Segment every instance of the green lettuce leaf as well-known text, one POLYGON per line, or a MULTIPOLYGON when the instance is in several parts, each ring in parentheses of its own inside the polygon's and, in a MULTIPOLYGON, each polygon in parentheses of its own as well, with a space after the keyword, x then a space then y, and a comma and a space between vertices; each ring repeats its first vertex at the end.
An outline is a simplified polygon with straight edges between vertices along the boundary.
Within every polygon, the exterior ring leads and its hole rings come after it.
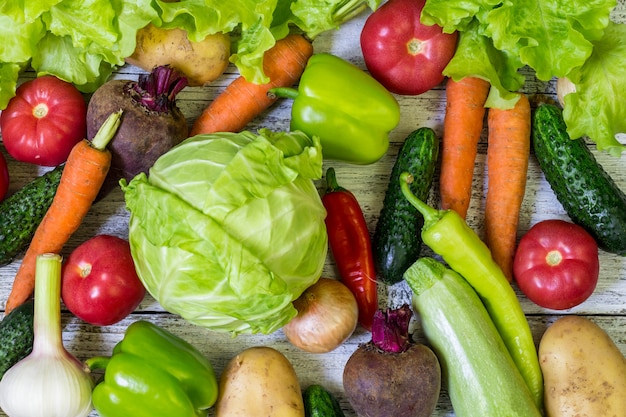
POLYGON ((564 111, 563 115, 567 126, 569 135, 573 138, 587 136, 595 142, 598 150, 604 150, 615 156, 620 156, 626 149, 626 145, 619 142, 616 137, 617 134, 626 132, 626 109, 621 98, 626 97, 626 24, 619 24, 610 22, 602 38, 594 42, 593 52, 588 60, 580 67, 570 72, 567 77, 573 82, 576 88, 576 92, 564 96, 564 111))
POLYGON ((521 63, 534 69, 538 79, 546 81, 555 76, 559 77, 567 75, 573 68, 581 66, 591 54, 593 46, 591 41, 599 38, 608 24, 611 10, 616 6, 615 0, 554 0, 550 1, 538 0, 512 1, 503 1, 501 6, 493 9, 488 15, 486 35, 493 39, 494 44, 497 49, 517 54, 521 59, 521 63))
POLYGON ((520 71, 524 66, 532 69, 539 80, 547 81, 557 77, 567 77, 575 83, 578 93, 568 95, 564 112, 569 134, 574 137, 587 136, 602 149, 619 156, 625 147, 617 140, 616 133, 624 133, 626 120, 624 108, 615 97, 622 97, 624 92, 624 70, 626 63, 624 25, 618 25, 610 21, 611 14, 616 5, 616 0, 504 0, 427 0, 421 18, 424 24, 439 24, 447 32, 459 31, 459 43, 455 54, 443 73, 456 80, 469 76, 479 77, 490 82, 492 86, 486 106, 507 109, 515 104, 515 96, 511 94, 522 88, 525 80, 520 71))
POLYGON ((319 279, 327 253, 327 236, 324 221, 326 213, 313 181, 322 176, 322 155, 319 140, 300 133, 275 133, 262 129, 257 136, 249 132, 202 135, 189 138, 157 160, 147 176, 141 173, 128 184, 122 183, 127 206, 131 213, 129 225, 129 239, 139 276, 147 289, 164 308, 198 325, 222 332, 241 333, 271 333, 286 324, 296 313, 292 303, 307 288, 319 279))
POLYGON ((223 0, 187 0, 179 2, 166 2, 155 0, 160 17, 153 23, 158 26, 168 28, 177 27, 186 30, 191 39, 200 40, 209 34, 220 32, 230 32, 233 40, 230 60, 236 66, 243 77, 254 83, 265 83, 269 81, 263 71, 263 54, 274 45, 276 41, 283 38, 292 31, 299 31, 312 39, 322 32, 336 29, 343 23, 367 8, 375 10, 383 0, 242 0, 230 1, 226 4, 223 0))

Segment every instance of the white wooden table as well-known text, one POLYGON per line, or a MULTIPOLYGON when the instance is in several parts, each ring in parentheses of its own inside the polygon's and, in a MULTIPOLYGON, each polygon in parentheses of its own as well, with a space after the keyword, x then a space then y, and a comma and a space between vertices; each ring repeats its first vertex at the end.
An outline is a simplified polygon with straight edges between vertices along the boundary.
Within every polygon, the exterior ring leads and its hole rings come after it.
MULTIPOLYGON (((370 334, 359 327, 352 337, 335 351, 325 354, 312 354, 301 351, 290 344, 280 330, 271 335, 243 335, 236 338, 192 325, 179 317, 168 313, 148 294, 137 310, 130 316, 116 325, 101 327, 88 325, 65 311, 62 316, 63 337, 66 348, 80 359, 98 355, 109 355, 129 324, 140 319, 152 321, 191 342, 210 359, 218 376, 229 359, 247 347, 262 345, 272 346, 285 354, 294 366, 303 389, 311 384, 320 383, 336 395, 348 416, 355 416, 343 393, 342 376, 344 364, 358 345, 370 340, 370 334)), ((369 228, 373 232, 396 155, 406 136, 418 127, 429 126, 441 135, 444 111, 445 95, 441 86, 422 95, 414 97, 397 96, 401 109, 401 123, 391 134, 391 146, 386 156, 373 165, 362 166, 326 161, 324 167, 334 166, 341 184, 356 195, 364 211, 369 228)), ((537 342, 550 323, 563 314, 576 314, 586 316, 601 326, 626 355, 626 258, 600 251, 600 280, 594 293, 586 302, 571 310, 556 312, 540 308, 518 293, 537 342)), ((63 253, 66 257, 73 248, 92 236, 105 233, 127 238, 129 214, 125 208, 122 192, 118 189, 93 206, 79 231, 71 239, 63 253)), ((519 237, 539 220, 551 218, 568 218, 543 177, 535 159, 531 156, 528 183, 519 226, 519 237)), ((332 52, 365 69, 359 45, 360 29, 366 17, 366 13, 341 27, 339 31, 321 34, 314 42, 315 52, 332 52)), ((234 67, 230 66, 224 75, 209 86, 185 89, 179 96, 178 104, 190 125, 209 102, 238 75, 234 67)), ((483 223, 486 135, 484 130, 475 169, 474 194, 467 218, 468 222, 478 233, 482 232, 483 223)), ((248 126, 251 131, 264 126, 274 130, 289 130, 290 101, 280 101, 248 126)), ((44 171, 33 166, 16 162, 0 147, 8 161, 11 178, 10 193, 44 171)), ((405 283, 387 287, 379 286, 380 307, 395 307, 411 300, 411 291, 405 283)), ((597 154, 598 159, 622 189, 626 190, 626 159, 597 154)), ((20 259, 0 268, 0 308, 2 312, 20 259)), ((555 82, 539 82, 530 75, 524 91, 529 95, 542 94, 555 95, 555 82)), ((444 388, 434 416, 454 416, 452 408, 444 388)), ((125 66, 115 74, 116 78, 135 79, 140 72, 136 67, 125 66)), ((621 22, 626 21, 626 0, 620 0, 612 19, 621 22)), ((330 254, 323 275, 329 277, 338 277, 330 254)), ((438 185, 435 181, 431 195, 431 203, 438 203, 438 185)), ((413 327, 415 340, 425 342, 417 323, 413 327)))

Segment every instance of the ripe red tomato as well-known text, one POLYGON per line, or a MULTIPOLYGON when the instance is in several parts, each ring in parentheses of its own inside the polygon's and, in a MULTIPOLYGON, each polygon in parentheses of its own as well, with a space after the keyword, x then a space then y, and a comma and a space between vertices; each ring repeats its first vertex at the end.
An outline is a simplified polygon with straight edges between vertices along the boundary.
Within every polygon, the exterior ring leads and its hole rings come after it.
POLYGON ((440 25, 426 26, 420 22, 420 16, 426 0, 390 0, 371 14, 365 22, 360 38, 361 47, 365 63, 371 75, 391 92, 404 95, 417 95, 432 89, 444 80, 442 72, 456 51, 458 33, 444 34, 440 25))
POLYGON ((599 271, 598 245, 592 236, 581 226, 563 220, 551 219, 536 223, 521 239, 514 258, 514 277, 521 291, 532 301, 542 307, 558 310, 568 309, 579 305, 592 294, 598 281, 599 271))
POLYGON ((3 154, 0 152, 0 201, 3 200, 8 190, 9 184, 9 173, 7 164, 3 154))
POLYGON ((17 160, 43 166, 55 166, 65 162, 73 146, 86 136, 86 117, 87 105, 81 93, 71 84, 52 76, 43 76, 24 83, 17 88, 16 93, 0 116, 0 127, 7 152, 17 160))
POLYGON ((140 303, 143 299, 145 294, 145 288, 137 276, 128 241, 117 237, 103 234, 94 237, 84 242, 74 250, 63 264, 61 296, 68 310, 87 323, 101 326, 113 324, 118 322, 130 314, 140 303))

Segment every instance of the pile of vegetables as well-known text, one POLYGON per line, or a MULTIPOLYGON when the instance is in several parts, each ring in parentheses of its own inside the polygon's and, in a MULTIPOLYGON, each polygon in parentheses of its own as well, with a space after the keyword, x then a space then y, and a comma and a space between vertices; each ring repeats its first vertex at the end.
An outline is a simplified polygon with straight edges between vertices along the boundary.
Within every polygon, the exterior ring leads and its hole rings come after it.
MULTIPOLYGON (((337 398, 318 384, 303 388, 287 356, 270 346, 248 347, 227 363, 218 381, 209 360, 188 342, 147 321, 134 321, 109 356, 93 357, 82 364, 61 345, 60 310, 61 251, 98 196, 107 175, 114 186, 119 180, 130 216, 128 248, 133 254, 122 266, 136 272, 138 293, 126 310, 105 322, 85 318, 63 299, 71 313, 93 326, 117 323, 139 305, 146 289, 166 310, 193 324, 229 334, 272 333, 281 329, 288 342, 308 353, 326 353, 340 347, 360 326, 372 332, 372 342, 359 346, 345 365, 342 385, 350 405, 361 416, 429 416, 434 412, 442 386, 448 392, 456 415, 565 415, 587 411, 593 415, 621 412, 626 394, 626 358, 598 326, 578 316, 566 317, 549 326, 537 350, 512 283, 514 277, 529 299, 549 308, 570 308, 589 298, 598 280, 598 246, 623 256, 626 197, 591 156, 582 140, 569 141, 571 135, 588 135, 602 149, 619 156, 625 147, 614 139, 624 128, 624 113, 602 100, 626 84, 616 73, 624 69, 624 26, 608 21, 612 3, 562 5, 557 0, 540 4, 426 1, 422 21, 439 25, 459 44, 454 56, 426 90, 449 75, 440 178, 442 211, 426 204, 439 155, 439 140, 430 127, 411 132, 397 158, 372 245, 366 221, 355 195, 337 184, 333 167, 325 173, 328 187, 322 197, 316 187, 326 158, 361 165, 377 162, 387 151, 389 132, 397 126, 401 111, 392 93, 364 72, 331 54, 314 54, 311 38, 380 3, 375 0, 327 0, 323 7, 313 0, 219 2, 211 0, 92 2, 102 13, 76 23, 77 0, 59 0, 52 5, 0 6, 0 21, 19 34, 0 56, 0 107, 13 95, 20 72, 30 64, 41 80, 67 80, 92 95, 89 105, 87 141, 83 130, 58 160, 29 162, 57 167, 2 203, 0 232, 16 235, 17 197, 40 210, 28 213, 19 241, 0 258, 9 263, 29 242, 0 326, 1 365, 0 406, 11 417, 39 415, 84 417, 94 408, 103 417, 122 415, 201 415, 214 405, 217 416, 273 414, 297 417, 343 417, 337 398), (538 258, 527 244, 535 228, 517 245, 518 218, 526 184, 531 140, 545 176, 575 224, 558 223, 582 244, 571 262, 588 262, 587 277, 561 280, 546 304, 538 294, 536 276, 522 278, 519 263, 538 258), (218 77, 232 61, 242 73, 197 119, 188 138, 187 123, 175 103, 176 94, 187 85, 202 86, 218 77), (485 207, 485 236, 481 238, 464 221, 469 204, 476 152, 485 114, 489 131, 487 161, 489 176, 485 207), (542 81, 554 76, 573 79, 577 90, 564 97, 565 112, 544 104, 532 114, 529 97, 518 92, 524 81, 518 70, 528 64, 542 81), (294 98, 290 132, 244 129, 280 96, 294 98), (186 77, 203 64, 161 48, 166 31, 181 43, 208 42, 209 69, 186 77), (391 286, 403 279, 413 292, 412 307, 378 310, 378 279, 391 286), (105 79, 124 61, 152 71, 137 82, 105 79), (320 278, 330 248, 341 279, 320 278), (408 327, 415 310, 420 325, 413 336, 424 335, 429 345, 413 343, 408 327), (593 128, 578 106, 601 108, 602 117, 593 128), (599 196, 596 208, 575 193, 582 188, 599 196), (539 24, 529 13, 535 5, 548 17, 539 24), (55 385, 43 378, 52 372, 63 376, 55 385), (421 255, 422 242, 441 260, 421 255), (598 82, 597 68, 615 64, 598 82), (35 390, 44 402, 23 400, 35 390), (567 36, 547 38, 556 27, 567 36), (20 339, 14 347, 2 342, 8 338, 20 339), (105 371, 98 382, 88 372, 105 371), (153 104, 147 109, 130 98, 153 104), (571 180, 582 175, 588 183, 571 180)), ((548 256, 539 265, 546 281, 556 276, 548 256)), ((8 187, 8 175, 0 158, 0 201, 8 187)))
POLYGON ((114 3, 104 0, 89 2, 90 13, 84 13, 84 2, 80 0, 61 0, 53 2, 28 4, 9 2, 0 6, 1 27, 7 35, 3 37, 9 43, 0 53, 0 109, 5 108, 8 101, 15 93, 16 84, 22 71, 30 65, 38 75, 50 74, 75 85, 83 92, 93 92, 109 78, 115 68, 124 65, 125 59, 134 54, 137 44, 136 34, 150 23, 161 29, 180 29, 186 31, 188 40, 198 42, 211 35, 223 33, 231 37, 230 61, 236 65, 242 76, 256 83, 264 83, 268 80, 263 71, 263 57, 265 52, 295 28, 312 38, 324 31, 334 29, 368 7, 373 10, 380 4, 380 0, 330 0, 321 5, 315 0, 262 1, 250 0, 184 0, 173 2, 158 0, 123 0, 114 3))
POLYGON ((477 77, 488 81, 492 87, 487 103, 488 107, 510 108, 517 100, 516 92, 525 84, 525 77, 519 70, 525 66, 532 68, 539 80, 548 81, 554 77, 569 79, 575 85, 575 92, 565 96, 564 115, 569 135, 573 138, 587 136, 597 144, 598 149, 607 151, 614 155, 620 155, 626 147, 617 141, 616 133, 626 132, 626 111, 623 106, 615 105, 614 98, 622 96, 626 91, 626 81, 622 75, 626 69, 626 46, 623 41, 626 36, 626 24, 619 24, 610 20, 610 15, 616 4, 615 0, 607 0, 591 3, 580 0, 563 2, 558 0, 542 1, 493 2, 448 0, 427 0, 422 15, 422 23, 440 25, 446 33, 459 31, 459 41, 455 55, 442 73, 458 82, 465 77, 477 77))

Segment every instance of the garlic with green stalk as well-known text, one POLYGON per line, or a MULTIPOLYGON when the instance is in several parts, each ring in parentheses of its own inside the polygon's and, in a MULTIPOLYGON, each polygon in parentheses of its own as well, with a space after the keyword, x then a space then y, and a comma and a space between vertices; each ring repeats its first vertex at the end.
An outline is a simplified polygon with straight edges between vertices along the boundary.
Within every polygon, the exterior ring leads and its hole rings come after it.
POLYGON ((0 408, 10 417, 86 417, 92 410, 91 394, 94 384, 92 378, 84 369, 82 363, 65 349, 62 340, 60 303, 61 273, 62 258, 57 254, 45 254, 38 256, 36 266, 34 323, 34 342, 32 352, 8 370, 0 382, 0 408))

